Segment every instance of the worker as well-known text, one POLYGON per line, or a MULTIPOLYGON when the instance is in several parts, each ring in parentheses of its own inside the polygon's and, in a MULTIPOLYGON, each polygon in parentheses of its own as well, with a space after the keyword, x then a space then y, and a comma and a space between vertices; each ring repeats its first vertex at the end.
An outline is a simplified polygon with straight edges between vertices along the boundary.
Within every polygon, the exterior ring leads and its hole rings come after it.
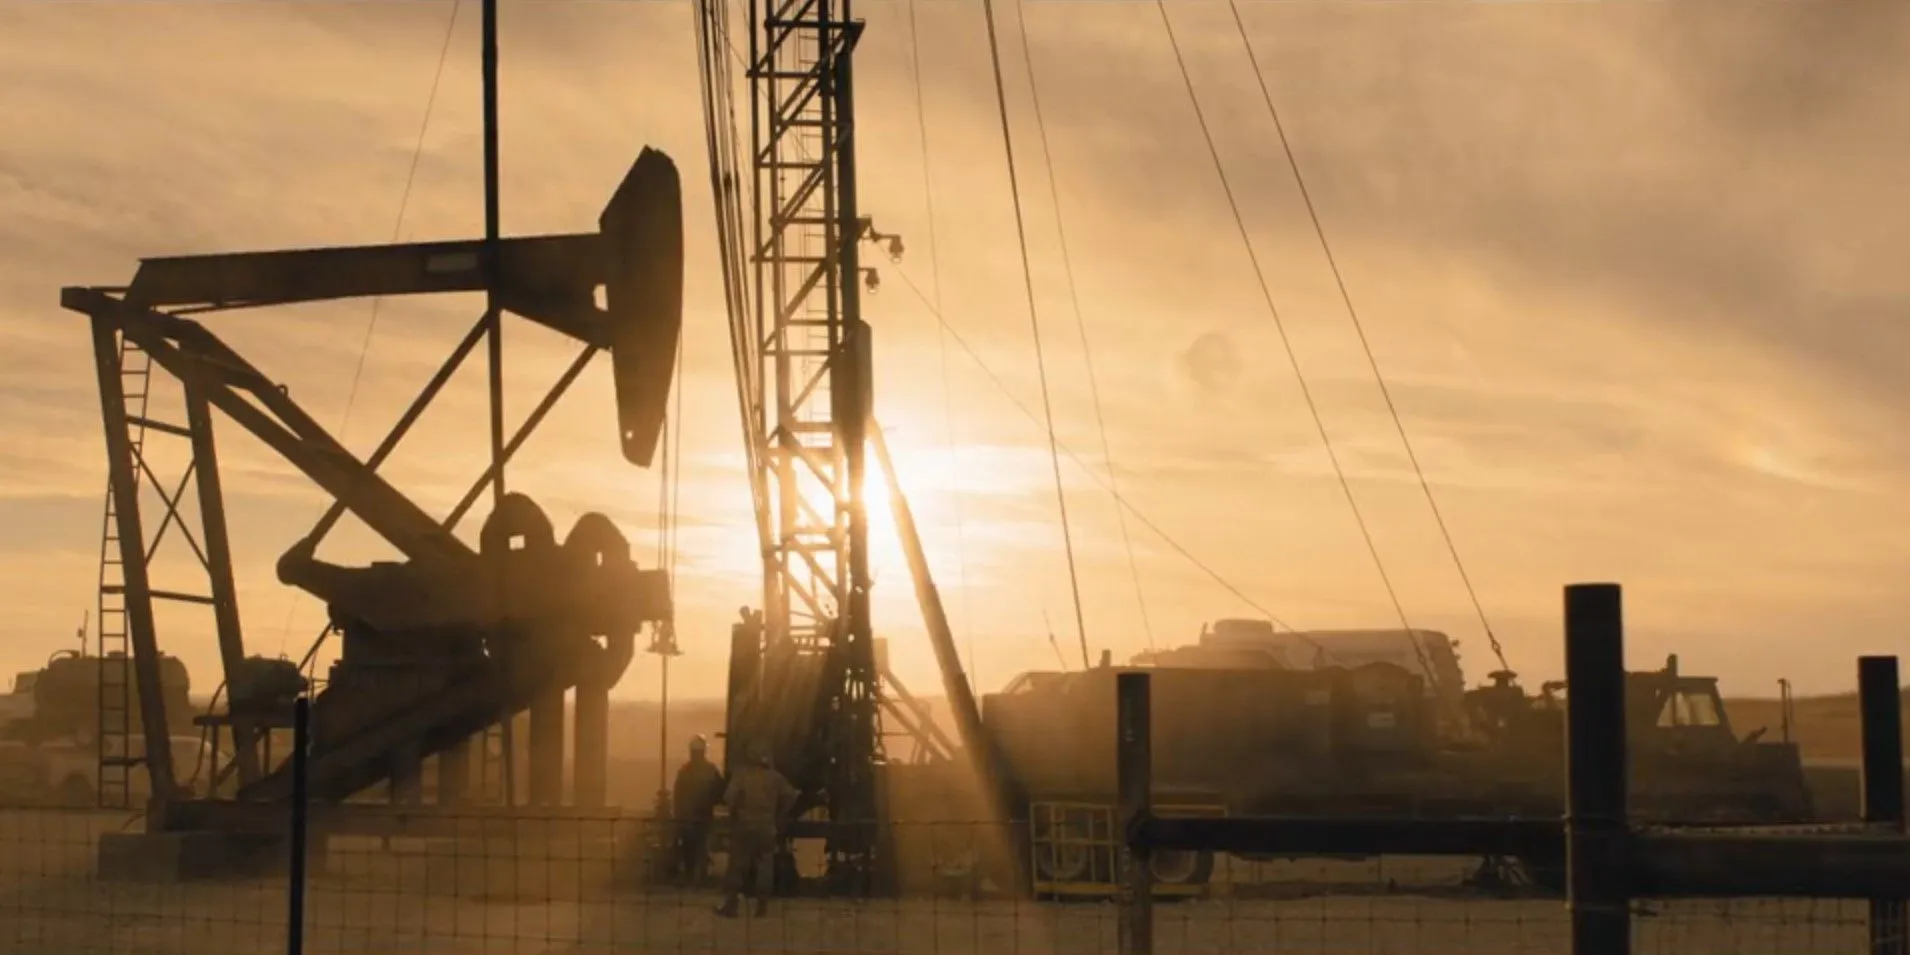
POLYGON ((788 817, 799 794, 796 788, 772 766, 767 747, 758 742, 750 747, 746 763, 735 770, 729 782, 724 799, 732 825, 725 900, 716 913, 724 917, 736 916, 741 895, 750 895, 755 901, 754 912, 759 917, 768 913, 768 899, 773 884, 775 855, 788 817))
POLYGON ((676 825, 677 872, 687 885, 696 885, 703 880, 707 869, 709 836, 715 808, 723 797, 725 780, 722 773, 707 757, 707 739, 698 734, 689 743, 689 760, 677 771, 673 791, 673 814, 676 825))

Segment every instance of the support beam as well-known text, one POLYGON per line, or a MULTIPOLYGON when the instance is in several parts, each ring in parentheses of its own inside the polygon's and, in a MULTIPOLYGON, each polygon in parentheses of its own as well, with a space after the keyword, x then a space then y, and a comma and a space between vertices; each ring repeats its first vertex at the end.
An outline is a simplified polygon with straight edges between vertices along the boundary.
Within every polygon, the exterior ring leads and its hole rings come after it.
POLYGON ((438 777, 437 804, 446 807, 458 807, 466 801, 470 784, 472 768, 472 738, 468 737, 445 748, 438 754, 437 771, 438 777))
POLYGON ((395 805, 414 806, 422 803, 423 759, 417 741, 411 740, 400 744, 391 752, 390 785, 390 801, 395 805))
POLYGON ((599 808, 607 803, 608 722, 610 681, 595 679, 582 683, 576 688, 574 713, 573 804, 581 808, 599 808))
MULTIPOLYGON (((455 562, 474 559, 473 552, 402 494, 349 453, 272 382, 199 324, 126 303, 92 289, 66 288, 62 304, 105 323, 108 335, 117 330, 132 339, 157 363, 291 463, 411 560, 455 562)), ((119 394, 115 372, 113 394, 119 394)))
POLYGON ((558 806, 563 802, 564 717, 565 709, 564 690, 545 691, 535 698, 529 710, 530 805, 542 807, 558 806))
MULTIPOLYGON (((391 453, 461 365, 485 333, 486 325, 480 320, 464 337, 417 396, 366 461, 366 468, 376 470, 391 453)), ((321 542, 346 511, 346 504, 335 499, 304 539, 321 542)))
POLYGON ((152 782, 149 812, 161 819, 175 787, 159 657, 133 456, 128 437, 119 339, 112 320, 95 317, 91 323, 110 481, 114 502, 125 592, 124 603, 148 771, 152 782))
MULTIPOLYGON (((213 420, 205 395, 197 388, 189 386, 184 389, 199 495, 201 524, 222 669, 228 680, 228 710, 236 710, 231 706, 230 679, 244 668, 245 652, 233 572, 213 420)), ((234 711, 232 723, 234 758, 242 785, 257 780, 261 770, 257 728, 234 711)))

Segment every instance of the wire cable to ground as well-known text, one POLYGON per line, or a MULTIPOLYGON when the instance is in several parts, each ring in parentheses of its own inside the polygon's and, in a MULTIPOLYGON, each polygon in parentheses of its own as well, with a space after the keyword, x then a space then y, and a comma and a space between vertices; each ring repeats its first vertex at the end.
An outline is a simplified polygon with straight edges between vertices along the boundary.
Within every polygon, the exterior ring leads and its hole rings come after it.
POLYGON ((1084 614, 1064 488, 1039 324, 1038 313, 1016 167, 996 23, 992 0, 982 0, 1013 208, 1043 406, 1043 414, 1050 450, 1060 522, 1062 526, 1067 563, 1083 666, 1090 666, 1084 614))
POLYGON ((1248 230, 1193 83, 1163 0, 1156 0, 1156 6, 1190 102, 1261 294, 1338 481, 1388 598, 1411 642, 1429 681, 1434 679, 1432 669, 1418 640, 1411 637, 1411 626, 1340 460, 1288 333, 1248 230))
MULTIPOLYGON (((916 0, 907 0, 912 77, 916 106, 923 177, 923 190, 928 228, 930 273, 935 307, 939 311, 942 304, 942 278, 939 268, 939 246, 925 103, 925 92, 922 80, 920 36, 916 0)), ((938 358, 942 390, 944 446, 952 458, 958 445, 948 363, 948 343, 947 330, 938 325, 938 358)), ((958 580, 964 624, 971 620, 968 563, 962 493, 950 494, 956 541, 958 580)), ((971 629, 968 650, 968 674, 973 687, 976 662, 971 629)), ((891 493, 899 493, 899 489, 891 489, 891 493)))
POLYGON ((1502 647, 1491 626, 1413 447, 1364 329, 1310 193, 1245 27, 1236 0, 1228 0, 1236 30, 1254 73, 1267 112, 1273 124, 1289 166, 1345 308, 1411 466, 1450 556, 1501 669, 1509 670, 1502 647))
MULTIPOLYGON (((1295 629, 1198 557, 1150 518, 1123 494, 1118 491, 1080 456, 1064 444, 1057 443, 1058 451, 1078 466, 1088 477, 1110 493, 1116 502, 1144 527, 1224 590, 1279 628, 1291 631, 1295 629)), ((898 268, 897 273, 949 336, 1004 397, 1038 429, 1042 427, 1041 417, 1022 402, 972 345, 950 323, 906 271, 898 268)))
MULTIPOLYGON (((1055 211, 1055 222, 1064 276, 1079 337, 1081 342, 1094 412, 1111 492, 1118 495, 1117 468, 1112 458, 1111 447, 1091 344, 1084 319, 1056 181, 1052 151, 1046 129, 1029 37, 1024 14, 1025 4, 1017 1, 1015 8, 1025 67, 1028 73, 1034 117, 1039 136, 1051 202, 1055 211)), ((1150 650, 1155 649, 1155 641, 1135 552, 1124 509, 1116 506, 1116 516, 1132 579, 1144 636, 1150 650)))
MULTIPOLYGON (((422 153, 454 37, 462 0, 453 0, 431 86, 416 138, 414 150, 402 192, 391 241, 395 244, 401 238, 404 222, 421 163, 422 153)), ((339 431, 339 440, 343 441, 348 430, 371 344, 375 335, 384 296, 377 296, 372 299, 369 316, 348 390, 339 431)), ((283 655, 299 602, 299 595, 295 590, 281 632, 279 655, 283 655)))

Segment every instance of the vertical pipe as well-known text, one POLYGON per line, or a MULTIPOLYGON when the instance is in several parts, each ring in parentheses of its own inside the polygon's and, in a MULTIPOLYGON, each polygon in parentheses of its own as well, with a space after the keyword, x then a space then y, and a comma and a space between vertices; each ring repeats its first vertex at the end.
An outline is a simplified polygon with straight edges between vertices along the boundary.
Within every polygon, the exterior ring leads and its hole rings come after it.
POLYGON ((1781 741, 1787 744, 1793 742, 1793 711, 1791 685, 1789 679, 1780 679, 1781 727, 1781 741))
POLYGON ((574 804, 580 807, 599 808, 607 803, 607 776, 609 685, 606 680, 592 679, 580 683, 575 690, 574 804))
POLYGON ((481 11, 481 57, 483 112, 483 151, 485 206, 485 235, 488 243, 487 252, 495 249, 495 242, 500 236, 501 218, 499 192, 498 76, 497 0, 483 0, 481 11))
POLYGON ((554 806, 561 803, 564 738, 564 690, 559 688, 538 693, 530 707, 529 748, 530 776, 530 804, 536 806, 554 806))
POLYGON ((308 770, 310 707, 309 697, 301 695, 295 702, 293 751, 292 756, 293 789, 291 818, 288 934, 287 955, 303 955, 308 819, 308 770))
POLYGON ((755 729, 751 707, 761 670, 765 613, 752 613, 745 607, 742 621, 732 625, 724 730, 723 767, 726 775, 733 774, 744 758, 750 735, 755 729))
MULTIPOLYGON (((826 48, 834 44, 831 29, 843 30, 841 48, 831 55, 834 75, 824 78, 823 111, 825 126, 833 125, 837 183, 835 194, 839 270, 834 277, 841 300, 839 349, 830 378, 832 409, 842 446, 848 501, 848 595, 846 705, 851 707, 852 752, 840 754, 849 764, 845 807, 856 816, 855 850, 873 858, 875 829, 880 813, 873 775, 879 741, 877 683, 871 614, 866 486, 867 430, 872 404, 872 375, 868 328, 861 315, 859 250, 861 227, 858 205, 852 59, 863 26, 854 20, 848 0, 841 0, 838 23, 822 29, 820 38, 826 48)), ((831 7, 825 2, 816 6, 821 15, 831 7)), ((839 826, 845 820, 831 818, 839 826)))
POLYGON ((400 744, 390 753, 390 775, 389 788, 390 802, 399 805, 417 805, 422 801, 423 765, 422 749, 415 739, 400 744))
POLYGON ((668 647, 660 655, 659 753, 658 760, 659 773, 658 786, 659 807, 666 804, 666 797, 671 783, 669 768, 670 755, 669 744, 669 663, 672 647, 668 647))
POLYGON ((1117 768, 1120 834, 1116 843, 1125 847, 1124 898, 1120 951, 1128 955, 1149 955, 1153 950, 1153 898, 1149 846, 1140 836, 1141 825, 1151 812, 1151 707, 1149 675, 1141 672, 1117 674, 1117 768))
POLYGON ((500 278, 497 259, 498 241, 501 237, 500 160, 498 97, 497 0, 482 0, 481 59, 483 94, 483 150, 485 206, 485 259, 487 302, 486 321, 490 324, 487 346, 489 379, 492 462, 492 487, 495 506, 505 493, 502 463, 504 441, 501 370, 502 361, 501 316, 497 292, 500 278))
POLYGON ((1565 633, 1566 677, 1570 693, 1567 711, 1567 802, 1566 811, 1567 885, 1574 955, 1629 955, 1631 939, 1625 851, 1628 785, 1625 682, 1621 588, 1616 584, 1576 584, 1565 588, 1565 633))
MULTIPOLYGON (((497 0, 483 0, 481 8, 481 51, 485 225, 485 258, 487 305, 485 316, 487 353, 491 463, 491 484, 494 510, 500 506, 506 489, 503 470, 502 322, 497 293, 498 280, 497 249, 501 231, 500 168, 498 114, 497 0)), ((505 720, 502 733, 502 758, 504 805, 516 805, 516 772, 514 715, 505 720)), ((492 588, 493 598, 501 601, 504 588, 502 561, 498 561, 492 588)))
POLYGON ((503 805, 508 808, 518 805, 516 729, 519 715, 513 712, 504 719, 501 724, 499 757, 503 805))
MULTIPOLYGON (((1905 830, 1904 756, 1902 734, 1901 686, 1896 656, 1871 656, 1859 658, 1859 691, 1862 722, 1863 819, 1867 823, 1888 826, 1900 833, 1905 830)), ((1910 955, 1910 922, 1906 921, 1906 903, 1901 899, 1872 899, 1869 903, 1870 952, 1874 955, 1910 955)))
POLYGON ((460 805, 465 801, 471 773, 472 739, 467 737, 448 746, 439 753, 437 768, 438 778, 437 803, 442 806, 451 807, 460 805))

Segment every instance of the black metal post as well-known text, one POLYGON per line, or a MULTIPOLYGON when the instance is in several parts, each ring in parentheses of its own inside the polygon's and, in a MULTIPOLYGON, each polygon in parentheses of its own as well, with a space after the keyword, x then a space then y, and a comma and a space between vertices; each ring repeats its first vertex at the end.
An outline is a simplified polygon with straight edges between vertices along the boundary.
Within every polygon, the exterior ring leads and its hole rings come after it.
POLYGON ((1153 899, 1149 845, 1140 837, 1143 823, 1151 813, 1151 707, 1149 674, 1136 672, 1117 675, 1117 770, 1121 844, 1126 847, 1124 879, 1125 892, 1120 951, 1129 955, 1149 955, 1153 950, 1153 899))
POLYGON ((303 955, 306 880, 308 809, 308 760, 310 745, 310 698, 301 695, 295 702, 292 763, 293 779, 289 874, 288 955, 303 955))
MULTIPOLYGON (((498 112, 498 47, 497 0, 483 0, 481 7, 481 58, 484 160, 486 309, 483 322, 486 328, 490 454, 489 475, 494 509, 499 508, 506 493, 504 460, 502 312, 498 294, 499 278, 498 251, 501 234, 500 159, 498 112)), ((502 752, 505 806, 516 805, 515 712, 507 712, 503 723, 502 752)), ((492 592, 501 616, 511 611, 502 601, 505 584, 501 562, 493 573, 492 592)))
POLYGON ((1626 742, 1625 676, 1621 589, 1617 584, 1576 584, 1565 588, 1565 647, 1568 690, 1566 808, 1567 887, 1574 955, 1627 955, 1630 951, 1630 920, 1626 862, 1628 774, 1626 742))
MULTIPOLYGON (((1863 819, 1868 823, 1888 826, 1901 833, 1905 828, 1906 810, 1904 784, 1901 690, 1897 658, 1893 656, 1871 656, 1859 658, 1859 690, 1862 725, 1863 819)), ((1906 903, 1901 899, 1872 899, 1869 903, 1870 952, 1874 955, 1910 955, 1910 921, 1906 920, 1906 903)))

